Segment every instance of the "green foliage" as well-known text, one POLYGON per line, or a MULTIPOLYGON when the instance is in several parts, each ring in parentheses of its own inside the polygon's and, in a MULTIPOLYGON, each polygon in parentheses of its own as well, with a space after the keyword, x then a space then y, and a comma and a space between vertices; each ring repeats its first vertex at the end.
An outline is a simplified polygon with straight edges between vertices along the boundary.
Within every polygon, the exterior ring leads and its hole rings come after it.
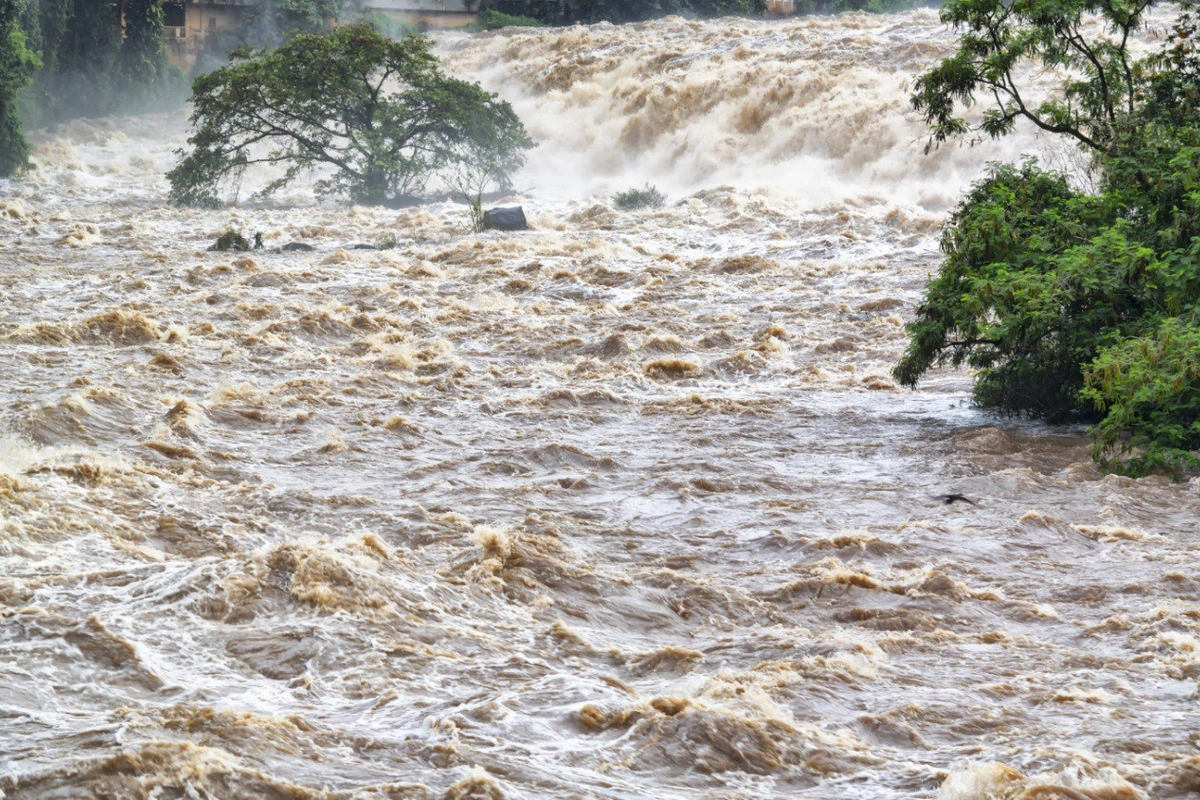
POLYGON ((487 230, 482 194, 477 193, 473 196, 467 195, 465 197, 468 208, 471 233, 481 233, 487 230))
POLYGON ((661 208, 666 200, 666 196, 655 187, 648 183, 641 188, 633 188, 614 194, 613 199, 615 206, 622 210, 638 210, 650 208, 661 208))
POLYGON ((120 87, 127 96, 139 95, 147 100, 168 87, 168 65, 162 42, 164 22, 161 0, 126 0, 124 8, 125 33, 120 48, 120 87))
POLYGON ((198 78, 194 82, 191 149, 168 175, 173 203, 188 205, 214 205, 221 185, 236 178, 251 163, 284 166, 285 172, 266 189, 267 193, 287 184, 299 174, 321 166, 333 167, 333 176, 318 182, 319 193, 347 195, 355 203, 394 206, 417 194, 436 176, 450 182, 463 175, 507 186, 532 144, 511 107, 473 84, 444 76, 430 50, 431 42, 420 35, 392 42, 367 23, 341 27, 329 34, 299 34, 275 51, 243 49, 232 54, 232 64, 198 78))
POLYGON ((84 0, 32 0, 26 19, 31 43, 41 55, 43 64, 28 91, 30 121, 39 124, 83 116, 97 116, 110 113, 117 108, 118 59, 121 43, 120 19, 112 5, 84 0))
POLYGON ((1046 132, 1066 135, 1099 152, 1111 148, 1119 121, 1134 110, 1138 88, 1137 71, 1127 45, 1131 34, 1142 26, 1151 0, 950 0, 941 9, 940 18, 960 31, 956 52, 917 80, 911 102, 930 126, 936 142, 977 130, 995 138, 1013 131, 1016 120, 1024 118, 1046 132), (1039 102, 1031 98, 1033 90, 1022 82, 1027 68, 1063 71, 1062 93, 1054 93, 1039 102), (994 101, 978 123, 972 124, 956 114, 961 106, 971 106, 979 92, 994 101), (1087 31, 1090 15, 1099 15, 1107 32, 1096 36, 1087 31))
POLYGON ((1103 350, 1088 368, 1083 398, 1107 413, 1096 428, 1093 454, 1100 463, 1111 470, 1136 475, 1159 470, 1176 476, 1185 470, 1200 467, 1200 460, 1195 451, 1200 448, 1200 328, 1195 312, 1186 317, 1165 317, 1156 329, 1142 336, 1122 340, 1103 350))
MULTIPOLYGON (((215 243, 208 248, 209 251, 239 251, 243 252, 251 250, 251 244, 242 233, 234 229, 228 229, 218 237, 215 243)), ((261 235, 256 238, 256 244, 261 245, 261 235)))
POLYGON ((22 10, 20 0, 0 0, 0 62, 0 178, 9 177, 28 166, 28 145, 24 137, 18 113, 18 93, 28 81, 39 65, 36 56, 27 48, 24 34, 18 27, 18 19, 22 10))
POLYGON ((531 17, 519 15, 506 14, 492 9, 488 9, 481 12, 479 26, 481 30, 490 31, 506 27, 542 27, 546 24, 531 17))
MULTIPOLYGON (((1067 78, 1067 99, 1014 113, 1049 120, 1089 151, 1099 175, 1099 192, 1090 195, 1028 161, 1020 167, 994 165, 961 202, 943 232, 944 263, 929 283, 909 329, 910 345, 893 373, 903 384, 913 386, 928 369, 945 362, 977 368, 974 395, 977 405, 1054 420, 1073 417, 1096 420, 1094 456, 1106 468, 1140 475, 1155 469, 1175 473, 1200 466, 1194 451, 1200 446, 1200 250, 1200 119, 1194 114, 1200 91, 1200 58, 1195 49, 1196 20, 1190 12, 1183 15, 1164 49, 1148 58, 1133 62, 1120 42, 1103 44, 1081 39, 1074 24, 1016 29, 1013 38, 1032 37, 1022 54, 1051 52, 1057 35, 1063 48, 1099 54, 1089 78, 1082 67, 1067 78)), ((935 137, 968 130, 945 112, 968 91, 993 86, 996 73, 979 74, 969 83, 940 83, 946 61, 918 81, 914 104, 929 111, 935 137)), ((986 131, 998 136, 1010 129, 1020 85, 1011 83, 1012 92, 997 91, 986 131)), ((1125 36, 1140 5, 1123 11, 1109 8, 1110 26, 1125 36)), ((1048 19, 1068 18, 1090 4, 1057 2, 1045 10, 1048 19)), ((952 7, 992 8, 990 0, 953 0, 952 7)), ((1033 13, 1017 3, 1013 13, 1033 13)))
POLYGON ((941 241, 946 258, 937 276, 928 284, 915 321, 909 325, 910 346, 894 372, 900 382, 911 387, 928 368, 941 363, 966 364, 982 371, 976 377, 975 400, 981 406, 1061 420, 1079 411, 1076 395, 1081 382, 1081 364, 1095 356, 1097 331, 1139 315, 1135 284, 1143 275, 1150 253, 1129 243, 1115 218, 1117 210, 1100 199, 1079 194, 1061 177, 1028 163, 1021 167, 994 164, 988 177, 976 184, 952 216, 941 241))

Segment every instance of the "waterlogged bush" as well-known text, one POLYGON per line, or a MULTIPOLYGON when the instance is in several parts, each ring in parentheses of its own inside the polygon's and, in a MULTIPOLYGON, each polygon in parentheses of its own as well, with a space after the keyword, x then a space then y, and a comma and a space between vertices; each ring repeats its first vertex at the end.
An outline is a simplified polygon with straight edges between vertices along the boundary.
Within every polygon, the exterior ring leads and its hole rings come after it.
MULTIPOLYGON (((217 251, 221 252, 230 251, 237 251, 244 252, 252 249, 251 244, 241 232, 231 228, 224 231, 208 249, 210 251, 217 251)), ((261 234, 257 234, 256 240, 261 248, 261 234)))
POLYGON ((612 199, 617 208, 629 211, 636 210, 661 208, 666 200, 666 196, 655 187, 647 183, 643 188, 632 188, 615 194, 612 199))
MULTIPOLYGON (((998 106, 983 115, 979 129, 996 137, 1010 131, 1018 117, 1074 138, 1090 153, 1100 189, 1092 194, 1073 187, 1066 178, 1027 161, 1023 166, 993 165, 956 208, 940 242, 945 258, 908 327, 911 343, 893 373, 902 384, 913 386, 928 369, 944 363, 976 367, 974 399, 978 406, 1052 420, 1081 419, 1095 422, 1093 456, 1106 469, 1140 475, 1156 470, 1174 474, 1200 467, 1200 223, 1200 122, 1194 112, 1200 96, 1200 58, 1194 46, 1198 25, 1190 12, 1183 15, 1163 51, 1136 63, 1124 49, 1125 38, 1092 40, 1078 33, 1083 13, 1096 9, 1085 0, 1067 0, 1047 16, 1041 6, 1028 20, 992 13, 1005 8, 999 0, 952 0, 942 15, 966 28, 957 53, 918 79, 913 101, 941 139, 969 131, 968 123, 955 116, 956 106, 979 88, 994 94, 998 106), (1035 108, 1026 105, 1013 72, 1022 59, 1035 57, 1044 64, 1066 63, 1079 70, 1062 95, 1035 108), (1055 46, 1066 30, 1071 48, 1055 46)), ((1143 6, 1104 8, 1116 32, 1136 30, 1143 6)))

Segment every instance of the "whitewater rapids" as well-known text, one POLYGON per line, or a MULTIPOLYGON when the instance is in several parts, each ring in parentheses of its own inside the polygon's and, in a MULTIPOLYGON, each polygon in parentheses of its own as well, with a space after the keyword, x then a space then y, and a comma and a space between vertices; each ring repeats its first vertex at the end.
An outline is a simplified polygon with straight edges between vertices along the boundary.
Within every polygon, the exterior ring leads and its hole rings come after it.
POLYGON ((986 162, 1036 149, 1069 158, 1031 137, 923 153, 926 137, 905 100, 912 76, 949 51, 952 40, 930 11, 778 21, 680 21, 441 37, 446 67, 509 98, 540 145, 518 183, 532 232, 471 235, 463 208, 449 203, 396 212, 316 201, 304 185, 273 201, 246 201, 217 212, 170 209, 162 176, 186 137, 184 115, 74 122, 36 136, 36 173, 0 186, 0 404, 0 796, 7 798, 745 798, 1183 798, 1199 790, 1200 484, 1101 476, 1090 462, 1084 432, 990 417, 968 408, 969 375, 938 373, 916 393, 898 389, 888 376, 927 275, 938 267, 937 234, 948 210, 986 162), (227 227, 264 234, 268 248, 304 240, 315 252, 211 253, 205 249, 227 227), (610 194, 649 181, 671 197, 658 211, 620 212, 610 194), (940 503, 945 492, 962 492, 977 505, 940 503), (353 250, 394 236, 395 249, 353 250))

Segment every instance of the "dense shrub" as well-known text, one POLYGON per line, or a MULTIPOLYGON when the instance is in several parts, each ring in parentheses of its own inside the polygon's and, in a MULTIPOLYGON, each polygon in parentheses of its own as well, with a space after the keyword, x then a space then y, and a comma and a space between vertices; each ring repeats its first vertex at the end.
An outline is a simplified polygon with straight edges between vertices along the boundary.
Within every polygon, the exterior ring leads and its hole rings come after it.
POLYGON ((667 197, 655 187, 647 183, 643 188, 633 188, 614 194, 613 199, 615 206, 622 210, 637 210, 651 208, 659 208, 663 206, 667 197))

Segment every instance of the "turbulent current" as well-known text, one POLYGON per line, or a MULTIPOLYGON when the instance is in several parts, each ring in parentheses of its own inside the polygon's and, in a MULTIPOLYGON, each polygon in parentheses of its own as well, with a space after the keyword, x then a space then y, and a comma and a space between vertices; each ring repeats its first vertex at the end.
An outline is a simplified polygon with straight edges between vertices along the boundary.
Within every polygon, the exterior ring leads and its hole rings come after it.
POLYGON ((1200 789, 1200 487, 1101 475, 1090 462, 1085 432, 991 417, 968 407, 969 375, 943 371, 912 393, 888 377, 927 275, 937 268, 939 225, 985 162, 1043 148, 1032 136, 930 151, 905 99, 912 76, 949 51, 953 38, 928 10, 903 15, 696 23, 673 18, 637 26, 444 35, 437 43, 447 68, 509 98, 539 143, 518 183, 531 232, 470 234, 464 207, 448 203, 395 212, 315 200, 304 186, 271 201, 246 200, 259 176, 248 175, 238 204, 210 213, 166 207, 163 175, 186 136, 186 115, 79 121, 36 135, 36 172, 0 186, 0 404, 0 796, 7 798, 714 798, 1130 799, 1183 797, 1200 789), (651 181, 670 196, 660 210, 618 211, 611 193, 651 181), (238 255, 205 251, 227 226, 264 234, 268 250, 238 255), (279 252, 291 241, 310 242, 314 252, 279 252), (395 249, 353 250, 394 236, 395 249))

